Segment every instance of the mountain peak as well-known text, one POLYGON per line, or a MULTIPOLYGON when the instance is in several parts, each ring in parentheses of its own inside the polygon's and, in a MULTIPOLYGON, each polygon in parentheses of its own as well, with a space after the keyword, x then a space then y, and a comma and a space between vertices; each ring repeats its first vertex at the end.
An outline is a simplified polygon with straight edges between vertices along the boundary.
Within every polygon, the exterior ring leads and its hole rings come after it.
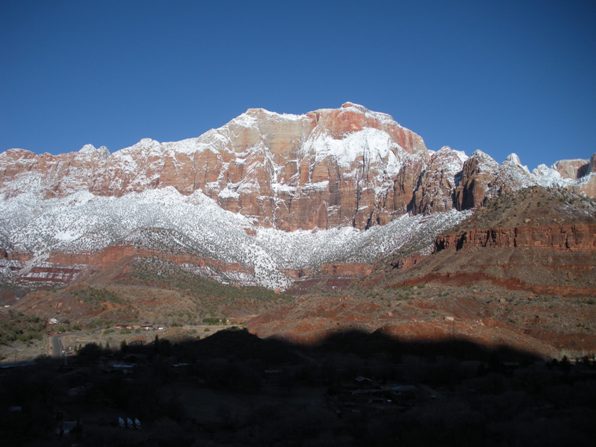
POLYGON ((240 119, 245 119, 248 117, 255 119, 284 120, 288 120, 292 121, 304 119, 306 115, 300 115, 285 113, 280 113, 269 110, 265 108, 258 107, 256 108, 248 108, 245 112, 234 119, 233 121, 240 119))
POLYGON ((353 108, 365 113, 371 110, 362 105, 348 101, 342 104, 341 107, 343 109, 353 108))
POLYGON ((444 154, 452 155, 450 154, 452 154, 459 159, 462 163, 464 162, 469 158, 465 152, 453 148, 449 146, 443 146, 437 151, 435 153, 436 156, 440 156, 444 154))
POLYGON ((523 166, 522 165, 519 155, 515 153, 511 153, 506 157, 506 161, 514 164, 519 166, 523 166))
POLYGON ((508 164, 516 167, 521 169, 529 174, 529 170, 527 166, 523 165, 519 156, 515 153, 511 153, 506 157, 505 164, 508 164))
POLYGON ((92 144, 85 144, 80 148, 78 152, 81 153, 92 153, 96 151, 97 150, 95 146, 92 144))
POLYGON ((81 154, 90 155, 97 154, 103 156, 108 156, 110 153, 109 149, 105 146, 101 146, 97 148, 92 144, 85 144, 79 149, 78 153, 81 154))

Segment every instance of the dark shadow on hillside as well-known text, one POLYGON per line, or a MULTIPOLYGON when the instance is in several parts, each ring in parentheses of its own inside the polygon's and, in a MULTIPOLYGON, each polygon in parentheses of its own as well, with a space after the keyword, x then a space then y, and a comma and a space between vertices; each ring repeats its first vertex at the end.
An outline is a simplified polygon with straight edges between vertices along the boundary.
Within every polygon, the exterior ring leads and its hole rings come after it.
POLYGON ((382 333, 344 332, 329 336, 316 345, 307 346, 274 339, 263 340, 243 330, 221 331, 203 340, 191 340, 175 343, 157 339, 148 345, 124 345, 118 350, 109 350, 93 344, 85 346, 77 355, 66 359, 39 358, 30 366, 0 370, 0 444, 5 445, 89 445, 187 446, 244 445, 254 446, 349 445, 591 445, 595 431, 592 423, 596 418, 596 367, 590 358, 576 364, 568 362, 545 362, 532 354, 505 347, 488 349, 468 341, 455 339, 436 342, 396 340, 382 333))

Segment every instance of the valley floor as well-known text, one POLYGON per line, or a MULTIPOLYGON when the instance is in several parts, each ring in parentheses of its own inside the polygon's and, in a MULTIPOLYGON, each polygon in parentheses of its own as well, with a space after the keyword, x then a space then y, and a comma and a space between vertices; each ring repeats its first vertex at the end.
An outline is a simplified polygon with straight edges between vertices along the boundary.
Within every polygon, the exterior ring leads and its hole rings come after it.
POLYGON ((182 281, 178 278, 145 284, 132 278, 113 283, 79 284, 69 288, 39 290, 0 303, 0 356, 0 443, 4 445, 42 446, 85 445, 182 446, 419 445, 591 445, 594 435, 596 391, 596 301, 591 296, 557 297, 501 288, 480 280, 467 287, 434 283, 406 287, 385 282, 353 282, 347 287, 321 280, 291 294, 277 294, 259 289, 227 288, 204 280, 182 281))
POLYGON ((260 289, 235 292, 226 297, 215 294, 194 295, 192 291, 145 286, 117 284, 85 288, 36 291, 0 308, 0 319, 3 323, 0 344, 0 360, 9 361, 32 359, 38 355, 53 355, 51 338, 60 335, 65 352, 71 354, 90 341, 112 348, 125 344, 146 344, 158 337, 172 340, 199 339, 230 327, 247 327, 250 332, 264 338, 275 336, 302 343, 311 343, 338 331, 355 329, 370 333, 379 331, 401 340, 435 341, 458 337, 491 347, 503 345, 533 353, 544 358, 580 358, 596 354, 596 298, 589 296, 564 297, 539 295, 531 292, 505 289, 480 281, 468 287, 431 283, 410 287, 367 284, 362 281, 343 289, 324 283, 309 285, 308 294, 296 287, 293 295, 259 295, 260 289))

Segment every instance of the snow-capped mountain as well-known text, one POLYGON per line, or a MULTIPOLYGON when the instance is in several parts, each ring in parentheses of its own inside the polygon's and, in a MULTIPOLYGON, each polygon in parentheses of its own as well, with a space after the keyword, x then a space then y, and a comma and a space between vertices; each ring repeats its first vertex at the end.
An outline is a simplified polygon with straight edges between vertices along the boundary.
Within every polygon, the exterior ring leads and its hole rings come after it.
POLYGON ((106 249, 126 246, 120 257, 158 257, 168 253, 187 269, 225 281, 286 288, 299 271, 309 271, 330 263, 369 263, 406 245, 421 251, 432 244, 433 237, 464 219, 472 208, 480 206, 490 197, 534 185, 568 187, 594 197, 596 193, 595 161, 581 160, 561 161, 550 167, 542 165, 530 173, 514 153, 501 165, 479 150, 469 157, 462 152, 446 147, 435 152, 428 150, 420 136, 396 123, 391 117, 348 102, 338 109, 322 109, 302 115, 280 114, 253 108, 221 127, 184 141, 161 143, 148 138, 111 154, 107 149, 87 145, 77 152, 57 155, 39 154, 16 148, 0 154, 0 251, 5 257, 0 263, 5 280, 66 282, 105 258, 106 249))

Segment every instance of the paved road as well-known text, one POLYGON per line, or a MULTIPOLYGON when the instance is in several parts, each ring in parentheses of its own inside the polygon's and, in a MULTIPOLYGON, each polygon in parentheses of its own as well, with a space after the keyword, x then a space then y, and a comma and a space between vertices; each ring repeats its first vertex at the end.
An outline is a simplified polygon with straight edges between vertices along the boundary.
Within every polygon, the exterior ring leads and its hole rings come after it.
POLYGON ((61 337, 57 335, 53 335, 55 336, 51 336, 51 355, 52 357, 56 357, 58 358, 62 356, 63 347, 61 339, 61 337))

